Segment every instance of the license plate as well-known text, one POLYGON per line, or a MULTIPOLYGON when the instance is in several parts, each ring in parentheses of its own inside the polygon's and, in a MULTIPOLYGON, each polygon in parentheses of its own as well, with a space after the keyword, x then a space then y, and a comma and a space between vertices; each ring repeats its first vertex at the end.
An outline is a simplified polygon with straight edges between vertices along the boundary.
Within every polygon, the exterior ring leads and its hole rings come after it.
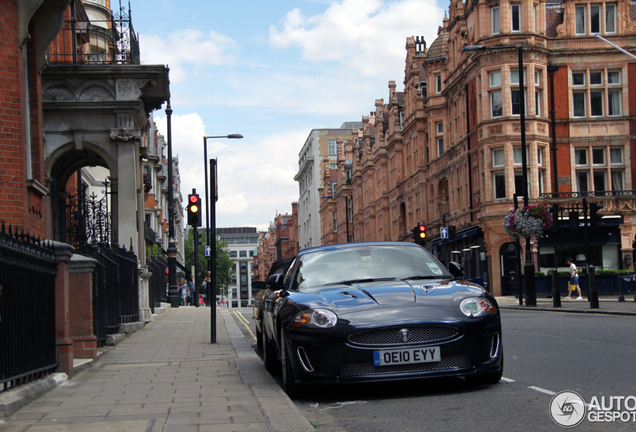
POLYGON ((399 349, 391 350, 374 351, 374 365, 377 366, 411 364, 433 362, 441 361, 441 356, 440 347, 427 347, 425 348, 399 349))

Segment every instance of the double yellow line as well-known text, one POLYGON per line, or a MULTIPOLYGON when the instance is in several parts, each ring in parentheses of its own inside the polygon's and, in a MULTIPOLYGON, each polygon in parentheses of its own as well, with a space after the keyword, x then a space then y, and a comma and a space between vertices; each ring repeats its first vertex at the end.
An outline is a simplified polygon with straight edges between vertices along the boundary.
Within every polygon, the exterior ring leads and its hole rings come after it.
POLYGON ((236 318, 239 322, 243 324, 253 339, 256 340, 256 338, 249 326, 249 322, 243 315, 243 314, 237 311, 233 311, 232 313, 236 318))

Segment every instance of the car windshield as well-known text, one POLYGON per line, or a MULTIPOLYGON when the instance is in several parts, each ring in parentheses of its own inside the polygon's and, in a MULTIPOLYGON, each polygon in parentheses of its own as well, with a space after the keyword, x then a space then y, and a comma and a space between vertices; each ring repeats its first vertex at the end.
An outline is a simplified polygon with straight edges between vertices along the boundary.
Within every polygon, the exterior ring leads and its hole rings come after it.
POLYGON ((296 289, 303 290, 329 285, 363 283, 387 280, 430 279, 449 279, 453 277, 432 255, 421 248, 396 245, 371 245, 362 247, 331 250, 322 250, 303 255, 300 259, 294 285, 296 289))

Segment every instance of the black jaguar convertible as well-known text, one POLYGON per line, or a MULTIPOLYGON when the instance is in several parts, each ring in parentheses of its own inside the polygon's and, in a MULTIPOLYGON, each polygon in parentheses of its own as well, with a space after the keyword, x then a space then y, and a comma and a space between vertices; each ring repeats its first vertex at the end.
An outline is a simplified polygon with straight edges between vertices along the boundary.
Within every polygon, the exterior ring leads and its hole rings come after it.
POLYGON ((435 377, 462 376, 475 384, 493 384, 501 379, 503 368, 503 356, 500 315, 496 300, 480 286, 461 280, 462 267, 452 262, 449 271, 425 249, 412 243, 387 242, 332 245, 302 250, 288 265, 286 272, 275 272, 268 278, 255 315, 265 366, 272 373, 282 372, 283 389, 290 395, 297 395, 304 385, 366 382, 435 377))

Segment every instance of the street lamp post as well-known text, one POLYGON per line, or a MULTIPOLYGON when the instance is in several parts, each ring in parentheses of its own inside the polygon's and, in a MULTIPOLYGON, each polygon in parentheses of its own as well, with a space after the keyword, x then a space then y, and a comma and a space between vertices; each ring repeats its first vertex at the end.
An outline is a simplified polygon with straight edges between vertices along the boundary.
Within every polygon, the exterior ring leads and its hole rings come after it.
POLYGON ((176 264, 177 250, 175 236, 175 232, 174 217, 175 219, 173 174, 172 151, 171 122, 172 111, 169 98, 166 105, 167 128, 168 166, 168 208, 169 230, 168 261, 168 270, 169 274, 168 289, 168 298, 172 308, 179 308, 179 294, 176 279, 176 264))
MULTIPOLYGON (((216 230, 214 221, 214 238, 211 237, 210 224, 210 214, 208 180, 208 172, 207 139, 241 139, 244 137, 240 134, 232 134, 221 136, 203 136, 204 152, 205 191, 206 211, 206 230, 207 246, 211 246, 211 254, 207 261, 207 271, 211 276, 211 281, 207 285, 207 300, 211 309, 211 343, 216 343, 216 252, 216 230)), ((213 169, 212 175, 216 175, 216 160, 210 160, 211 169, 213 169)), ((214 179, 215 183, 214 188, 216 190, 216 179, 214 179)), ((215 193, 215 201, 213 205, 216 203, 216 191, 215 193)))
MULTIPOLYGON (((521 128, 520 126, 521 138, 522 168, 523 196, 524 207, 527 207, 529 198, 529 187, 527 173, 526 139, 525 116, 524 72, 523 55, 523 46, 519 45, 515 46, 511 45, 495 46, 471 45, 463 48, 461 52, 469 52, 482 51, 496 49, 517 49, 518 63, 520 115, 521 128)), ((525 238, 525 252, 524 277, 526 288, 526 306, 536 306, 536 296, 535 281, 530 238, 525 238)))

